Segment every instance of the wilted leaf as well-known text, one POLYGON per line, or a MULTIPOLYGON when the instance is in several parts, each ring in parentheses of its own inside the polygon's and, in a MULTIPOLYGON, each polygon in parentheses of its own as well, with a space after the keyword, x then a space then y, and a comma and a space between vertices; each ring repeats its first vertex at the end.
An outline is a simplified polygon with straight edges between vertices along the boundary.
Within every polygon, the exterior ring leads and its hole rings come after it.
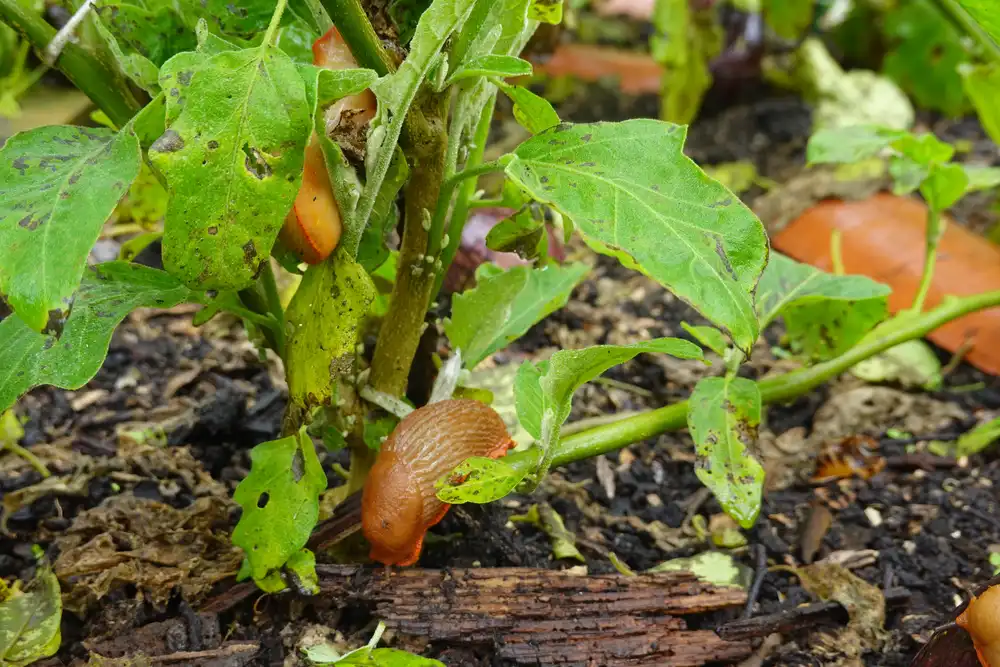
POLYGON ((879 588, 865 581, 842 566, 832 563, 820 562, 792 570, 799 578, 805 589, 824 600, 834 600, 844 607, 850 619, 846 628, 838 634, 838 646, 846 653, 848 658, 859 658, 863 653, 880 648, 885 638, 885 598, 879 588))
POLYGON ((760 513, 764 471, 755 453, 761 414, 761 396, 756 383, 745 378, 735 377, 713 377, 700 380, 691 395, 688 416, 688 426, 695 444, 697 457, 696 475, 713 493, 724 510, 744 528, 752 527, 760 513))
POLYGON ((104 360, 113 331, 129 312, 140 307, 170 308, 183 302, 212 303, 203 292, 196 292, 187 288, 177 279, 163 271, 119 261, 99 265, 86 272, 77 295, 73 311, 59 339, 34 332, 15 315, 0 321, 0 365, 5 371, 0 377, 0 410, 10 407, 20 395, 35 386, 48 384, 67 389, 76 389, 84 385, 96 374, 104 360))
POLYGON ((0 663, 6 667, 25 667, 38 660, 54 655, 59 648, 61 640, 60 626, 62 609, 59 582, 48 567, 40 566, 33 580, 21 591, 14 591, 7 599, 0 602, 0 663))
POLYGON ((534 324, 564 305, 573 289, 590 270, 582 262, 563 266, 555 265, 535 269, 524 266, 517 266, 502 272, 491 273, 485 264, 478 272, 477 286, 454 297, 452 304, 452 317, 445 324, 445 331, 454 347, 461 349, 467 368, 473 368, 481 361, 521 336, 534 324))
POLYGON ((245 550, 251 576, 255 579, 261 579, 282 566, 305 545, 319 517, 318 495, 327 487, 327 479, 319 463, 312 441, 303 433, 258 445, 251 450, 251 471, 236 489, 233 498, 244 510, 232 536, 233 543, 245 550))
POLYGON ((506 496, 522 481, 529 471, 528 469, 515 469, 503 460, 483 457, 471 457, 435 483, 436 495, 441 501, 451 504, 473 503, 478 504, 490 503, 506 496))
POLYGON ((444 86, 449 86, 460 80, 476 77, 497 77, 502 78, 524 76, 529 76, 533 73, 531 63, 515 56, 501 55, 483 55, 469 60, 451 73, 444 86))
POLYGON ((514 522, 523 522, 536 526, 549 536, 553 554, 556 559, 572 559, 585 563, 585 559, 576 546, 575 541, 575 535, 566 528, 562 518, 548 503, 533 504, 524 515, 511 515, 510 520, 514 522))
POLYGON ((762 328, 779 316, 784 317, 788 335, 796 351, 811 358, 820 359, 836 356, 850 348, 887 315, 887 297, 891 291, 889 287, 862 276, 838 276, 826 273, 777 253, 772 253, 771 259, 761 279, 757 294, 757 308, 762 328))
POLYGON ((136 135, 130 128, 116 134, 106 129, 63 126, 48 126, 20 133, 10 138, 0 152, 0 264, 0 292, 22 320, 34 330, 58 334, 71 310, 74 294, 80 282, 88 255, 104 224, 139 172, 141 153, 136 135))
POLYGON ((300 185, 304 147, 313 125, 303 81, 294 62, 278 48, 267 44, 258 48, 224 51, 208 58, 199 54, 182 53, 168 61, 161 70, 161 86, 167 94, 168 129, 149 149, 150 162, 166 177, 170 198, 163 238, 164 265, 188 285, 217 289, 240 289, 252 283, 268 255, 300 185))
POLYGON ((768 247, 762 224, 733 194, 709 178, 682 151, 686 128, 657 121, 641 119, 617 123, 562 125, 528 139, 515 150, 513 160, 506 166, 506 174, 539 201, 552 204, 571 219, 591 246, 652 277, 701 311, 709 320, 730 332, 737 347, 748 351, 759 334, 751 296, 768 257, 768 247))

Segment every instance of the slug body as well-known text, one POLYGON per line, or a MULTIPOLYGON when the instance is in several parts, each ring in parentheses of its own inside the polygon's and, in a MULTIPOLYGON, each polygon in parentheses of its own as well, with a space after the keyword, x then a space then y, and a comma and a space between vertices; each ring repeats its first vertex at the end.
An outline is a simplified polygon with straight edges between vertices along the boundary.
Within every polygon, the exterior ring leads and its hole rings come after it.
POLYGON ((453 399, 427 405, 407 415, 384 442, 364 486, 362 500, 362 530, 372 546, 370 558, 388 565, 412 565, 419 556, 426 530, 443 519, 450 506, 436 498, 434 483, 468 458, 474 456, 498 458, 514 445, 503 421, 491 407, 475 400, 453 399))
MULTIPOLYGON (((337 247, 342 233, 342 219, 326 167, 318 136, 314 133, 305 151, 302 183, 292 208, 287 215, 279 236, 282 242, 307 264, 316 264, 324 260, 337 247)), ((375 116, 376 100, 369 89, 361 93, 341 99, 328 108, 325 115, 326 129, 328 133, 344 122, 360 125, 368 123, 375 116)), ((314 65, 334 70, 358 67, 357 63, 336 29, 332 28, 313 44, 314 65)))
POLYGON ((956 623, 970 634, 983 667, 1000 667, 1000 585, 994 585, 989 588, 981 595, 972 599, 964 612, 956 619, 956 623))

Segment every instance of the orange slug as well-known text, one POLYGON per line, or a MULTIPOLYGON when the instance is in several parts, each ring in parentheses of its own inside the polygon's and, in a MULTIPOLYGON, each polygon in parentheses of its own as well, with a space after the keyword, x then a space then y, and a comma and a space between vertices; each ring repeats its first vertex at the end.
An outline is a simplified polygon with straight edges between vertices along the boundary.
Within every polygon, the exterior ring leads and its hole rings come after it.
MULTIPOLYGON (((337 247, 342 231, 342 221, 338 205, 333 192, 318 138, 314 133, 305 151, 302 183, 292 208, 287 215, 279 236, 282 242, 307 264, 316 264, 322 261, 337 247)), ((370 89, 342 99, 327 108, 325 119, 327 132, 337 128, 344 121, 360 126, 369 122, 375 116, 376 100, 370 89)), ((314 65, 334 70, 358 67, 357 63, 336 29, 332 28, 313 44, 314 65)))
POLYGON ((419 556, 426 531, 444 517, 450 506, 436 498, 434 483, 468 458, 474 456, 498 458, 514 445, 503 421, 491 407, 475 400, 451 399, 430 404, 414 411, 403 419, 385 441, 366 480, 362 496, 362 527, 364 535, 372 545, 370 558, 388 565, 412 565, 419 556))
POLYGON ((963 613, 956 619, 956 623, 970 634, 983 667, 1000 667, 1000 585, 993 585, 979 596, 972 599, 963 613))

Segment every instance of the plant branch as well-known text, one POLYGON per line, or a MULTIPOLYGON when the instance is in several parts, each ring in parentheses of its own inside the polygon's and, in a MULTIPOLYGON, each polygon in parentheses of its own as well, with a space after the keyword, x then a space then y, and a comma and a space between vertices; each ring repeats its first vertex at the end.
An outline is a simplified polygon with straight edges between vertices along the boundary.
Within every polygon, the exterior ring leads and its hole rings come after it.
POLYGON ((360 66, 374 70, 380 76, 384 76, 395 70, 395 65, 379 38, 367 16, 359 0, 321 0, 321 3, 333 21, 338 31, 360 66))
MULTIPOLYGON (((76 87, 89 97, 112 121, 118 127, 123 127, 143 105, 128 87, 124 76, 110 65, 93 56, 85 49, 77 44, 67 43, 56 63, 56 67, 64 73, 76 87)), ((56 30, 46 23, 42 17, 31 10, 28 5, 17 0, 0 0, 0 19, 26 38, 39 53, 43 53, 56 34, 56 30)))
POLYGON ((942 234, 940 212, 932 208, 928 208, 926 224, 926 235, 925 260, 920 283, 911 308, 915 312, 921 312, 923 308, 932 283, 935 270, 938 244, 942 234))
MULTIPOLYGON (((948 299, 932 311, 917 315, 903 326, 888 329, 884 335, 874 337, 856 346, 835 359, 758 382, 763 403, 768 404, 792 400, 846 371, 858 363, 907 341, 923 337, 932 331, 949 322, 972 312, 1000 306, 1000 290, 965 297, 948 299)), ((688 401, 683 401, 564 437, 555 448, 552 464, 558 466, 606 453, 670 431, 680 430, 686 426, 688 401)), ((533 469, 542 457, 541 448, 534 447, 511 455, 512 462, 533 469)))
MULTIPOLYGON (((441 188, 441 194, 437 202, 434 214, 431 220, 427 250, 427 255, 436 258, 442 247, 444 225, 453 194, 460 183, 467 180, 472 183, 472 190, 475 190, 476 180, 479 176, 503 170, 505 165, 500 160, 468 167, 446 179, 441 188)), ((468 205, 465 205, 465 215, 467 215, 468 205)))
POLYGON ((273 45, 276 39, 282 16, 287 5, 287 0, 277 0, 272 16, 263 38, 263 44, 268 45, 273 45))

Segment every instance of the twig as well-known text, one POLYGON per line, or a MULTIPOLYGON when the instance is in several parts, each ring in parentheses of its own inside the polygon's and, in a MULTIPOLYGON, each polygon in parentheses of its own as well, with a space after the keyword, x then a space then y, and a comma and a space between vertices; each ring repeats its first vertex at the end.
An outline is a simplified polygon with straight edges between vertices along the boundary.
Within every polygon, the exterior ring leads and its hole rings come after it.
POLYGON ((756 546, 756 565, 755 576, 751 586, 748 592, 748 598, 742 616, 743 620, 751 618, 753 612, 753 608, 756 603, 760 593, 761 588, 767 573, 767 553, 766 548, 761 543, 756 546))

